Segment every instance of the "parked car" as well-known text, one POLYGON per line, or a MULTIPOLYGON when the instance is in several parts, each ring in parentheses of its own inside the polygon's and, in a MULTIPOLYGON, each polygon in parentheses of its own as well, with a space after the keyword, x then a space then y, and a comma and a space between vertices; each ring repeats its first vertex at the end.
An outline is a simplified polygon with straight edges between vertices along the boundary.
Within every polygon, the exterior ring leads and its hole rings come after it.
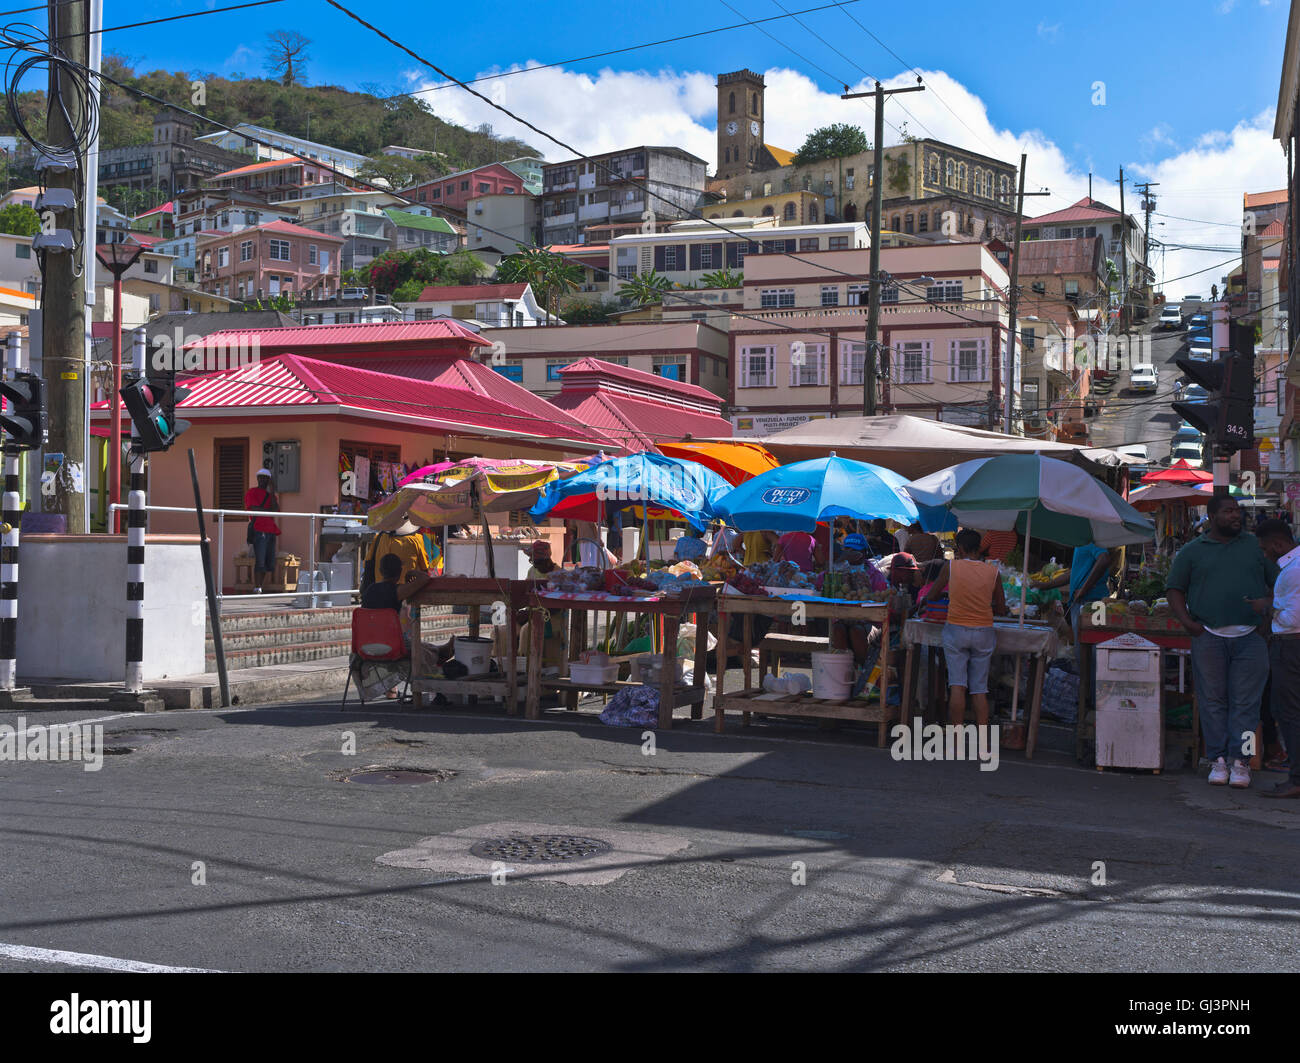
POLYGON ((1188 296, 1184 296, 1183 301, 1185 303, 1199 303, 1202 298, 1198 295, 1190 295, 1188 296))
POLYGON ((1170 457, 1171 464, 1183 460, 1196 469, 1203 466, 1203 448, 1201 442, 1183 442, 1172 445, 1170 457))
POLYGON ((1171 445, 1176 446, 1183 443, 1194 443, 1199 446, 1203 443, 1202 432, 1187 422, 1183 422, 1173 435, 1171 445))
POLYGON ((1161 329, 1178 329, 1182 327, 1182 316, 1180 308, 1177 304, 1164 307, 1157 322, 1157 327, 1161 329))
POLYGON ((1188 322, 1189 330, 1193 331, 1208 330, 1210 324, 1208 315, 1200 313, 1192 314, 1188 322))
POLYGON ((1197 336, 1189 339, 1188 356, 1191 360, 1202 362, 1208 362, 1213 360, 1213 350, 1209 338, 1205 336, 1197 336))
POLYGON ((1156 391, 1158 384, 1158 375, 1153 363, 1140 363, 1133 366, 1130 372, 1130 388, 1134 391, 1156 391))
POLYGON ((1181 397, 1182 401, 1190 403, 1202 403, 1208 401, 1208 394, 1204 388, 1200 385, 1192 383, 1186 386, 1183 390, 1181 397))
POLYGON ((1116 447, 1114 448, 1115 452, 1122 455, 1139 459, 1141 462, 1146 463, 1150 461, 1148 449, 1146 444, 1133 444, 1116 447))

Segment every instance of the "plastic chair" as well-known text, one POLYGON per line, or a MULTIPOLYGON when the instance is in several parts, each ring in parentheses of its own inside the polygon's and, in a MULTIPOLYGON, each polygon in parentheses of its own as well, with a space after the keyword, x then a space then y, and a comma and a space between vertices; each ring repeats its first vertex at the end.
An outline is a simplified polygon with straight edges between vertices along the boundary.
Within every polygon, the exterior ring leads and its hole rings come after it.
POLYGON ((340 710, 344 711, 349 687, 354 683, 363 707, 366 703, 361 673, 366 664, 405 663, 402 697, 398 700, 405 700, 408 695, 411 680, 412 662, 410 652, 405 643, 398 612, 388 608, 372 609, 358 607, 353 611, 351 621, 352 640, 348 674, 340 710))

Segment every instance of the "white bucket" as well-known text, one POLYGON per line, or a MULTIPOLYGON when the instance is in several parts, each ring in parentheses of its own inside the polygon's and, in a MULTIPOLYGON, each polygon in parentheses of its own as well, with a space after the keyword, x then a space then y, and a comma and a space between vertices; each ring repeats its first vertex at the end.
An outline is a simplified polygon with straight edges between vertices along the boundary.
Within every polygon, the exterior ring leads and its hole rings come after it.
POLYGON ((493 643, 491 638, 462 636, 454 638, 454 659, 466 667, 470 676, 489 674, 493 643))
POLYGON ((815 652, 811 654, 812 668, 812 693, 816 698, 830 700, 845 700, 851 695, 854 676, 854 657, 852 653, 815 652))

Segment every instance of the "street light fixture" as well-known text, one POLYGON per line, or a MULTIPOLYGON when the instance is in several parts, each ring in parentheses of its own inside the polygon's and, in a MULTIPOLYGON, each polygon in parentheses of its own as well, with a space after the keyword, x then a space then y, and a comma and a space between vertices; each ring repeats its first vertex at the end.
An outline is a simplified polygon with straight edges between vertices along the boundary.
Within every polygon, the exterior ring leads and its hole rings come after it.
MULTIPOLYGON (((119 503, 121 490, 121 404, 119 396, 121 381, 122 276, 138 259, 145 249, 139 243, 124 242, 96 245, 96 259, 113 274, 113 325, 111 337, 113 384, 109 397, 110 404, 109 485, 109 499, 111 504, 119 503)), ((109 509, 111 532, 117 533, 120 521, 120 511, 109 509)))

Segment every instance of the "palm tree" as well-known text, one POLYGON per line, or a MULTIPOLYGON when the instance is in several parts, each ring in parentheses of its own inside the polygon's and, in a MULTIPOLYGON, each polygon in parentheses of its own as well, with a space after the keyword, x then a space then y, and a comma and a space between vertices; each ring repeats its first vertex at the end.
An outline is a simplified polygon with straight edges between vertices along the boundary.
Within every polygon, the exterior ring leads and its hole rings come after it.
POLYGON ((638 307, 656 304, 662 302, 663 294, 673 288, 673 283, 670 279, 652 270, 647 273, 637 275, 627 280, 617 291, 620 296, 631 301, 638 307))
POLYGON ((743 286, 743 272, 726 269, 721 269, 701 275, 701 281, 708 288, 737 288, 743 286))
MULTIPOLYGON (((568 262, 561 254, 549 254, 543 269, 544 294, 547 299, 543 309, 548 309, 553 302, 555 318, 559 317, 559 303, 561 296, 566 295, 578 289, 584 278, 584 273, 581 267, 576 264, 568 262)), ((549 316, 546 324, 552 323, 549 316)))

